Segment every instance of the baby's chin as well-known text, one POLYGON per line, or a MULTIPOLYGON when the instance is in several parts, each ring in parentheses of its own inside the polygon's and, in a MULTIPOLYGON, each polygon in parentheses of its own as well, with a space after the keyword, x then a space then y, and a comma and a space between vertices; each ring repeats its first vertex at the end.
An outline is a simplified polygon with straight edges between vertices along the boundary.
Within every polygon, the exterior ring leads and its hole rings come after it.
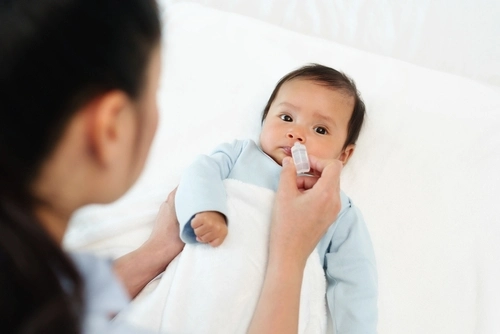
POLYGON ((284 157, 278 157, 270 156, 278 165, 282 166, 283 159, 286 157, 282 156, 284 157))
POLYGON ((287 156, 285 155, 279 155, 279 156, 274 154, 270 154, 266 152, 263 152, 267 155, 279 165, 282 166, 283 159, 287 156))
POLYGON ((275 161, 278 165, 282 166, 283 159, 289 155, 282 151, 282 149, 277 149, 271 150, 271 153, 269 150, 265 150, 262 146, 260 148, 262 151, 264 153, 270 158, 275 161))
POLYGON ((277 158, 273 158, 274 161, 281 166, 283 166, 283 160, 288 157, 291 159, 292 159, 292 157, 288 155, 282 155, 277 158))

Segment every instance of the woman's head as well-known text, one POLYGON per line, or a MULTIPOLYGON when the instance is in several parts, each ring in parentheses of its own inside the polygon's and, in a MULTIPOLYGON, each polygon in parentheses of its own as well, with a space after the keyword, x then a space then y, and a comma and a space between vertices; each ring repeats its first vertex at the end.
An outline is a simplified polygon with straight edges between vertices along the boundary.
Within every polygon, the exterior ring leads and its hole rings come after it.
POLYGON ((300 68, 287 74, 278 82, 267 103, 262 116, 263 128, 261 136, 261 147, 279 163, 285 155, 290 155, 290 146, 296 141, 304 143, 310 153, 320 157, 329 158, 337 158, 346 163, 353 151, 362 126, 365 112, 365 106, 353 81, 343 73, 322 65, 312 64, 300 68), (268 116, 273 116, 272 120, 267 120, 268 116), (301 138, 296 138, 297 133, 301 138))
POLYGON ((117 0, 17 0, 0 2, 0 43, 2 50, 0 57, 0 172, 9 180, 9 184, 0 186, 0 192, 14 182, 22 182, 23 189, 34 181, 41 165, 55 147, 69 121, 80 108, 94 99, 112 91, 121 91, 132 100, 138 100, 143 92, 146 82, 146 69, 153 50, 160 40, 160 25, 154 0, 121 1, 117 0))
POLYGON ((44 220, 35 211, 42 202, 55 209, 74 196, 87 195, 87 201, 109 201, 121 194, 128 188, 141 169, 156 125, 155 93, 158 77, 160 26, 158 11, 155 0, 2 0, 0 6, 0 161, 0 270, 8 275, 11 300, 5 302, 12 306, 10 324, 2 324, 8 332, 21 332, 21 323, 25 332, 78 332, 78 318, 81 311, 81 282, 75 269, 40 222, 44 220), (102 198, 95 192, 90 196, 91 188, 84 194, 81 188, 68 188, 58 193, 54 192, 55 186, 69 184, 77 179, 91 183, 96 181, 84 177, 92 174, 78 173, 82 162, 89 161, 92 156, 93 168, 109 167, 105 183, 114 189, 102 198), (125 152, 124 143, 131 147, 125 152), (56 180, 62 173, 67 177, 56 180), (72 163, 61 164, 64 159, 72 163))

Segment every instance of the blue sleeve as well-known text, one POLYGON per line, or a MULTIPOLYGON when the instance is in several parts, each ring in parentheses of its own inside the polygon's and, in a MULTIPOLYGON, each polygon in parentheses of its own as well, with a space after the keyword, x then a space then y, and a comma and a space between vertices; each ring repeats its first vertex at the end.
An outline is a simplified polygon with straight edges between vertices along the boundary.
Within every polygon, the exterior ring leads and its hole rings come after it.
POLYGON ((71 253, 70 255, 74 262, 84 282, 83 296, 84 300, 84 306, 82 320, 82 334, 89 334, 99 333, 114 334, 151 334, 154 332, 139 328, 120 319, 112 317, 127 307, 130 301, 129 297, 124 287, 113 272, 112 261, 96 257, 95 255, 88 253, 71 253))
POLYGON ((374 251, 367 227, 360 211, 350 204, 337 220, 335 232, 325 259, 325 272, 328 284, 327 291, 327 304, 335 333, 340 334, 348 333, 352 334, 359 333, 367 334, 376 333, 377 319, 377 275, 374 251))
POLYGON ((216 211, 227 216, 226 199, 226 192, 222 181, 227 178, 233 167, 245 144, 240 141, 236 141, 230 144, 226 143, 218 146, 211 155, 200 155, 195 160, 185 171, 182 176, 175 197, 175 203, 177 216, 180 226, 180 237, 186 243, 196 243, 196 237, 190 223, 193 217, 198 213, 206 211, 216 211))

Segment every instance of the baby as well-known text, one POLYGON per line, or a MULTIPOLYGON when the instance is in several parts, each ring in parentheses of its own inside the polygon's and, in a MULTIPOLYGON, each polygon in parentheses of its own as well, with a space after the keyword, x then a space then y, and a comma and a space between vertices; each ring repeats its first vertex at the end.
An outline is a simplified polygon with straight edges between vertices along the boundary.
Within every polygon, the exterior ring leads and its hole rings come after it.
MULTIPOLYGON (((176 194, 176 209, 181 231, 181 239, 187 243, 206 243, 216 247, 222 244, 228 233, 226 195, 223 179, 234 179, 276 191, 283 159, 291 155, 291 149, 296 142, 305 145, 308 155, 324 159, 338 159, 345 165, 352 155, 364 120, 365 107, 352 80, 342 73, 323 65, 311 64, 290 72, 279 81, 271 95, 264 110, 259 145, 250 140, 237 140, 230 144, 221 144, 210 156, 202 155, 187 169, 183 175, 176 194)), ((374 253, 369 234, 361 213, 347 196, 341 191, 342 208, 336 220, 322 239, 317 248, 327 281, 326 297, 329 314, 329 327, 343 333, 375 333, 377 320, 377 278, 374 253)), ((313 177, 316 172, 312 170, 313 177)))

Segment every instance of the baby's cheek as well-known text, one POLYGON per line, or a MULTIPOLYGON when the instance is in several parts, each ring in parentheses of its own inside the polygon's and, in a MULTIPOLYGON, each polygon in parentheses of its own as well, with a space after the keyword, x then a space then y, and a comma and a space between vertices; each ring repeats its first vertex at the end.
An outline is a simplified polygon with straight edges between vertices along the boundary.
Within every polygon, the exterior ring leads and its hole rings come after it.
POLYGON ((270 150, 269 138, 265 134, 261 134, 260 139, 260 145, 263 152, 269 155, 271 153, 270 150))
POLYGON ((338 158, 339 155, 341 150, 335 145, 325 145, 320 148, 308 149, 308 153, 309 155, 313 155, 318 158, 323 159, 334 159, 338 158))

